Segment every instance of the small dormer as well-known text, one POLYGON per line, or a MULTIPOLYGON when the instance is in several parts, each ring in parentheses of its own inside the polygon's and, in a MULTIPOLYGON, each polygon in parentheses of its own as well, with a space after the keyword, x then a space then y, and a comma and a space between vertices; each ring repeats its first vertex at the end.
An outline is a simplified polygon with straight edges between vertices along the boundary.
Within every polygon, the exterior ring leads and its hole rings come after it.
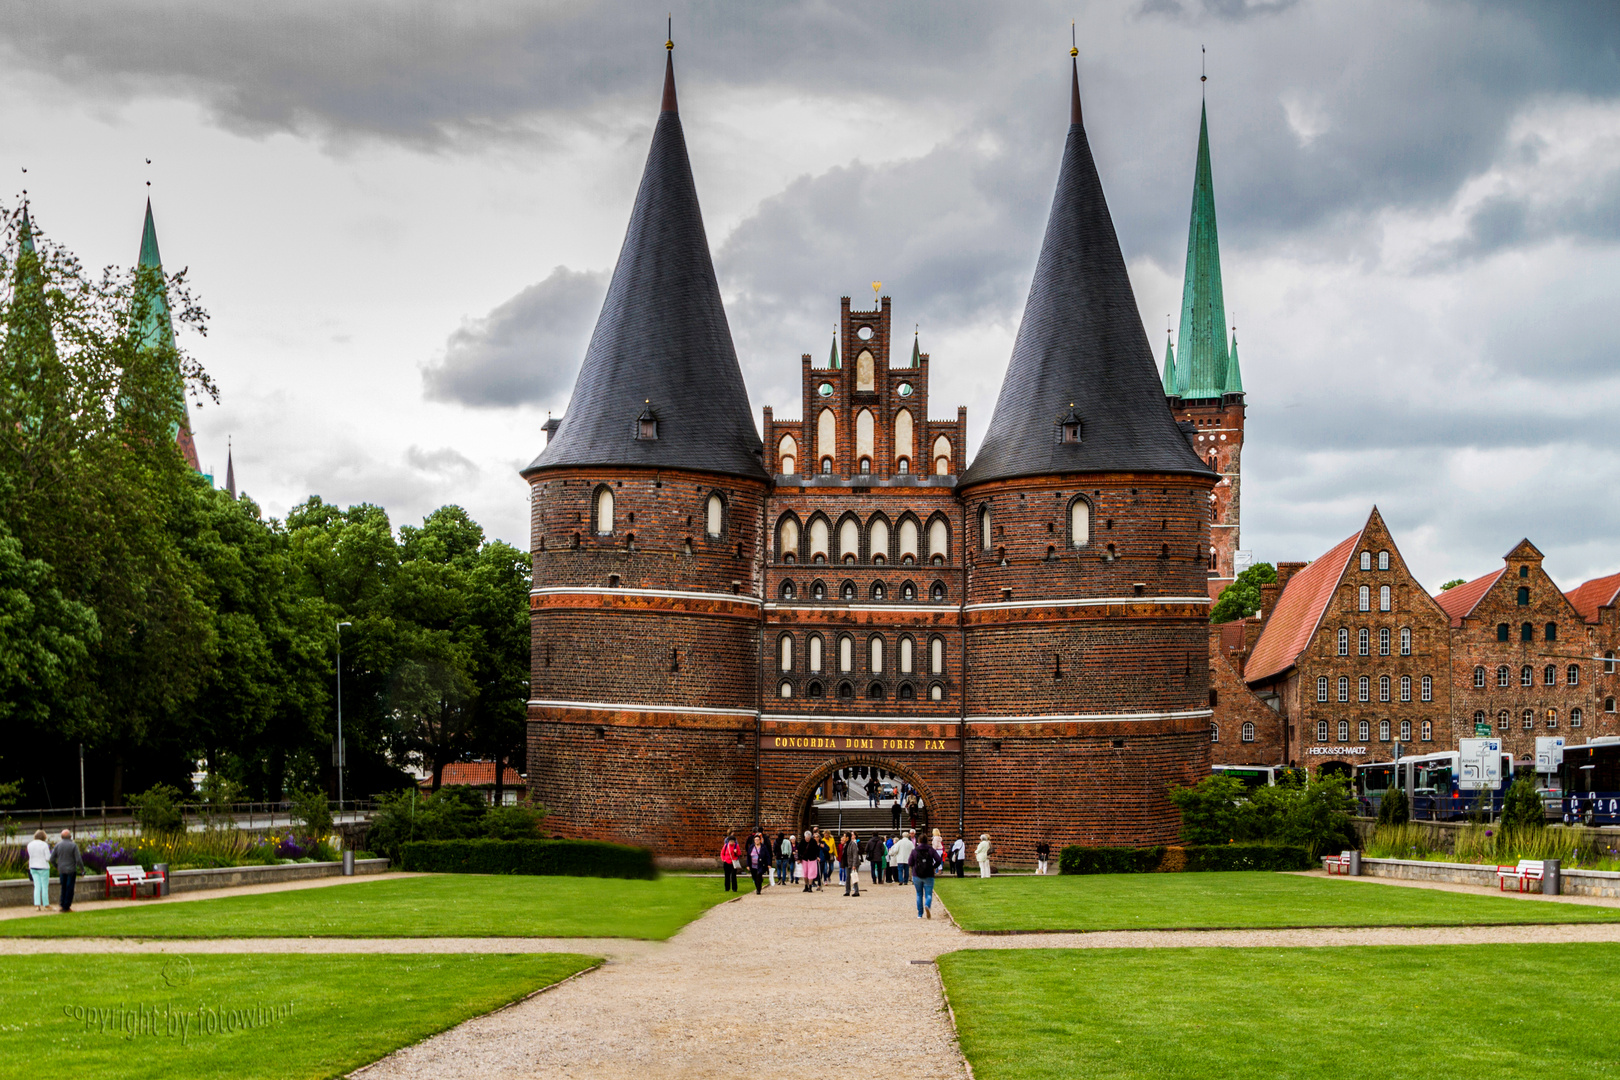
POLYGON ((548 418, 542 427, 546 440, 546 445, 548 445, 555 434, 561 423, 560 419, 548 415, 548 418))
POLYGON ((1072 402, 1067 413, 1057 420, 1058 440, 1060 444, 1066 444, 1079 445, 1082 441, 1082 421, 1072 402))
POLYGON ((644 407, 636 419, 636 440, 641 441, 656 441, 658 437, 658 418, 656 412, 651 408, 650 399, 644 403, 644 407))

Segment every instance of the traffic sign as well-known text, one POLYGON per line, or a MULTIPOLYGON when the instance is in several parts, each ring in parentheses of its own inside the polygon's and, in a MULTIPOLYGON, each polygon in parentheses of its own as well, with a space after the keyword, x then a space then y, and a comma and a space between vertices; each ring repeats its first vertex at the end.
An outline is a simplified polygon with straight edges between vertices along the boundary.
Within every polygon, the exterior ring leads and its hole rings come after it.
POLYGON ((1458 784, 1460 790, 1494 790, 1500 786, 1502 778, 1501 743, 1500 739, 1461 739, 1459 743, 1459 756, 1460 774, 1458 784))

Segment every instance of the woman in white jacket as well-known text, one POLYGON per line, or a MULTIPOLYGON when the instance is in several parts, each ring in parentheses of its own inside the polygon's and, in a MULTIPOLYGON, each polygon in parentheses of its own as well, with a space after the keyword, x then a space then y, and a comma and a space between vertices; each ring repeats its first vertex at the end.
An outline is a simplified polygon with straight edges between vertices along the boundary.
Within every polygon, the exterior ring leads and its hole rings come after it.
POLYGON ((981 834, 980 841, 975 850, 975 855, 979 868, 981 878, 989 878, 991 875, 989 859, 989 855, 991 848, 990 834, 981 834))
POLYGON ((38 830, 27 846, 29 871, 33 884, 33 897, 36 911, 49 908, 50 847, 45 838, 46 834, 43 830, 38 830))

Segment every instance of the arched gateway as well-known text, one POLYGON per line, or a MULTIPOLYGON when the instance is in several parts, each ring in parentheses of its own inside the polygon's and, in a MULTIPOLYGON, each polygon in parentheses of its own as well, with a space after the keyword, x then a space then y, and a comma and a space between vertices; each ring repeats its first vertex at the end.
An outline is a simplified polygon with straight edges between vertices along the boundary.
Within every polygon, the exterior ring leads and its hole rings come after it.
POLYGON ((909 827, 914 823, 919 827, 940 828, 942 832, 955 827, 955 820, 944 821, 936 807, 944 806, 922 772, 880 756, 858 754, 822 761, 795 789, 792 799, 795 826, 798 831, 815 826, 865 834, 872 831, 891 832, 895 827, 892 804, 905 792, 916 793, 922 811, 914 815, 902 810, 900 827, 909 827), (848 789, 840 793, 832 782, 844 778, 848 789), (871 798, 875 788, 879 796, 875 803, 871 798))

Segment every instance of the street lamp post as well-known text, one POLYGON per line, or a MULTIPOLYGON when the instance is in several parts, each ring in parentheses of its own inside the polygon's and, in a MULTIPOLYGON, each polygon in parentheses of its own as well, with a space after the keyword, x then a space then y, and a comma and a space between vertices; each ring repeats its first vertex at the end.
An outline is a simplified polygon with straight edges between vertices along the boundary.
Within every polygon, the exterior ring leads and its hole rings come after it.
POLYGON ((336 625, 337 647, 337 734, 336 761, 338 777, 339 815, 342 814, 344 802, 344 767, 346 763, 346 755, 342 729, 341 650, 341 629, 353 625, 346 621, 338 621, 336 625))

